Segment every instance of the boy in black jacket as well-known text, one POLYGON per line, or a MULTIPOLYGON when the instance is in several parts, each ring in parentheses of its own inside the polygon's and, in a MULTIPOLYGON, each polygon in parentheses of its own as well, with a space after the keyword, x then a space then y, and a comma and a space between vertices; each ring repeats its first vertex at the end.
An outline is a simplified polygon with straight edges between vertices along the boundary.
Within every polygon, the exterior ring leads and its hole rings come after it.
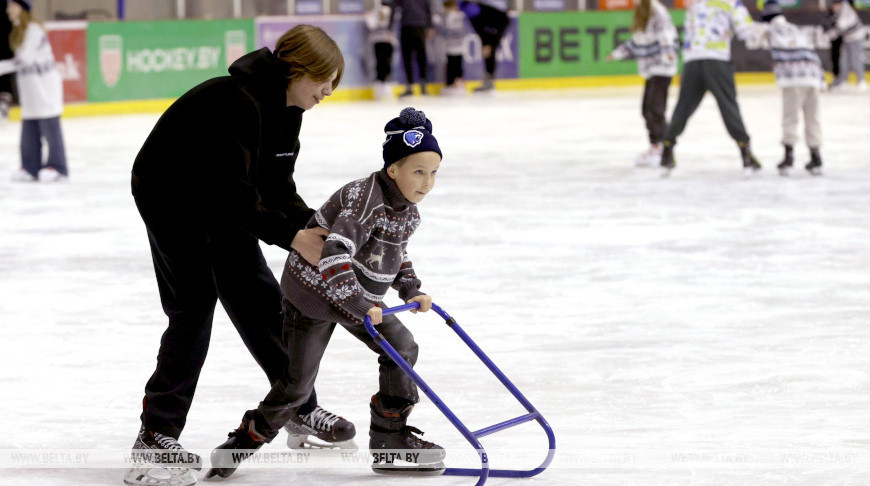
POLYGON ((387 138, 383 146, 384 168, 363 179, 354 181, 339 189, 314 215, 307 226, 330 230, 318 265, 307 262, 298 252, 290 251, 281 282, 291 364, 257 408, 246 412, 238 429, 230 433, 227 441, 212 452, 212 469, 206 477, 231 475, 242 461, 272 439, 311 392, 320 363, 337 322, 378 355, 380 389, 371 399, 370 449, 377 459, 373 467, 378 472, 438 473, 443 469, 444 448, 415 436, 420 430, 405 424, 410 412, 419 399, 415 384, 375 342, 361 324, 367 315, 391 345, 412 365, 417 361, 418 347, 408 329, 393 315, 382 316, 383 298, 391 286, 405 302, 420 302, 419 310, 425 312, 431 308, 431 298, 420 291, 420 284, 406 251, 408 240, 421 222, 416 206, 434 186, 436 173, 441 161, 441 151, 432 133, 432 125, 422 112, 408 108, 385 126, 387 138), (395 466, 392 460, 397 457, 415 466, 395 466))
MULTIPOLYGON (((208 80, 183 95, 160 118, 135 160, 132 172, 132 192, 147 230, 163 309, 170 323, 162 337, 156 369, 146 385, 141 428, 134 446, 134 457, 150 464, 164 451, 176 452, 174 464, 158 461, 164 466, 201 468, 200 458, 183 450, 177 440, 184 426, 208 346, 215 306, 218 298, 253 356, 273 384, 281 377, 289 360, 282 340, 281 291, 259 248, 258 239, 318 261, 326 230, 303 229, 313 212, 296 192, 293 173, 300 146, 298 138, 303 113, 331 94, 341 80, 345 62, 335 42, 320 28, 300 24, 281 36, 274 51, 264 48, 244 56, 230 66, 230 75, 208 80)), ((355 433, 353 424, 318 407, 313 389, 289 426, 313 424, 305 431, 331 441, 351 439, 355 433)), ((127 476, 127 484, 152 484, 141 478, 127 476)))

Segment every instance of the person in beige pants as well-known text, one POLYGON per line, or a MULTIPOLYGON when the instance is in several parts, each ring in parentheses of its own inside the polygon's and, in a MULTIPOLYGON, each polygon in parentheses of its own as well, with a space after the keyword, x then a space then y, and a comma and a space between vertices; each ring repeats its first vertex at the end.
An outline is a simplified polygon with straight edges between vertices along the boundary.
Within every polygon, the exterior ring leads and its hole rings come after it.
POLYGON ((825 86, 824 70, 810 38, 797 26, 788 22, 782 14, 777 0, 767 0, 763 6, 762 15, 763 23, 759 24, 759 35, 768 38, 777 85, 782 89, 782 99, 783 113, 782 124, 785 153, 784 159, 777 166, 781 175, 787 176, 794 163, 793 147, 798 140, 798 125, 801 111, 804 117, 806 143, 810 152, 810 160, 805 167, 812 175, 820 175, 822 163, 820 152, 822 139, 819 104, 819 90, 825 86))

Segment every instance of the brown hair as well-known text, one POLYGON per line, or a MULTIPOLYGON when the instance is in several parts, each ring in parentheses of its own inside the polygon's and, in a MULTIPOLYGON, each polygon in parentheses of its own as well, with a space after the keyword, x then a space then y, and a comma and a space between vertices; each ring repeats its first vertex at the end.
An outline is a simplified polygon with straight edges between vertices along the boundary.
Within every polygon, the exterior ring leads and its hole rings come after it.
POLYGON ((335 41, 326 34, 321 28, 305 24, 295 26, 282 35, 276 44, 275 55, 289 65, 289 74, 287 78, 290 82, 300 79, 306 75, 319 82, 327 80, 334 73, 338 73, 332 84, 333 89, 337 88, 342 78, 345 64, 343 56, 335 41))
MULTIPOLYGON (((30 23, 34 21, 32 17, 31 12, 22 8, 18 24, 13 26, 9 35, 9 46, 14 51, 18 49, 23 43, 26 31, 30 23)), ((5 15, 4 11, 3 15, 5 15)))
POLYGON ((632 31, 643 31, 645 30, 652 13, 652 9, 651 0, 639 0, 636 8, 634 12, 633 20, 632 31))

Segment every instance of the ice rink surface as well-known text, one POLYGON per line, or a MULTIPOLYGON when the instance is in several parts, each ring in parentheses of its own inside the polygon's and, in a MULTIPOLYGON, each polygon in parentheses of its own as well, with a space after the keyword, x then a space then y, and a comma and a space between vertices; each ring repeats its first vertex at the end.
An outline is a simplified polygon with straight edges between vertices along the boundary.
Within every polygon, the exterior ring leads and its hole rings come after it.
MULTIPOLYGON (((326 103, 305 115, 296 179, 305 202, 316 208, 341 185, 381 168, 382 126, 404 106, 416 106, 428 114, 445 155, 434 191, 419 206, 424 221, 408 248, 426 291, 450 313, 540 410, 555 430, 557 451, 550 469, 529 480, 491 478, 486 484, 685 485, 861 485, 870 473, 870 94, 853 92, 822 95, 824 177, 810 177, 801 167, 809 159, 805 146, 796 147, 798 167, 792 177, 779 177, 774 167, 781 157, 780 94, 774 86, 740 86, 739 102, 763 170, 754 180, 743 179, 737 147, 727 135, 712 97, 707 97, 676 146, 677 169, 669 179, 633 166, 633 157, 647 146, 640 110, 641 88, 496 94, 488 97, 416 99, 390 103, 326 103)), ((153 370, 160 337, 165 328, 144 229, 129 192, 130 164, 157 118, 154 114, 63 120, 72 179, 66 184, 11 183, 8 177, 18 165, 19 123, 0 127, 0 431, 1 485, 116 485, 122 483, 122 466, 73 465, 33 467, 15 452, 128 451, 137 432, 144 385, 153 370)), ((265 394, 269 386, 222 310, 217 311, 210 350, 181 442, 187 449, 207 455, 265 394)), ((417 370, 472 431, 526 413, 435 315, 402 316, 422 347, 417 370)), ((368 400, 378 384, 375 356, 339 328, 324 359, 317 384, 321 405, 356 422, 360 446, 367 446, 368 400)), ((245 465, 225 484, 244 485, 298 484, 471 485, 474 478, 390 478, 372 474, 363 460, 349 465, 322 458, 298 465, 245 465)), ((545 458, 547 446, 543 431, 533 422, 482 439, 494 468, 533 468, 545 458)), ((476 454, 425 396, 409 421, 448 449, 448 466, 475 467, 476 454)), ((279 275, 286 252, 263 245, 271 268, 279 275)), ((286 453, 283 434, 263 450, 286 453)))

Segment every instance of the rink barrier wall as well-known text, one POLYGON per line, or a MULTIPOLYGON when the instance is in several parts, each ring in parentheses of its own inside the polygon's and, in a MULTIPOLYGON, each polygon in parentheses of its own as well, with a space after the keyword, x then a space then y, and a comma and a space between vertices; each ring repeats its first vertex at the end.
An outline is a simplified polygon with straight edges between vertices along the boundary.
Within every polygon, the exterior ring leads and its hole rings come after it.
MULTIPOLYGON (((521 91, 616 88, 642 86, 644 79, 635 75, 620 75, 618 76, 593 76, 554 78, 497 80, 496 85, 498 91, 521 91)), ((120 101, 114 102, 68 103, 64 108, 63 118, 128 114, 163 113, 177 98, 120 101)), ((375 99, 373 88, 359 88, 339 89, 324 103, 341 102, 370 101, 375 99)), ((776 82, 772 73, 737 73, 735 77, 738 85, 772 85, 776 82)), ((16 107, 10 111, 10 120, 20 121, 20 109, 16 107)), ((480 82, 469 82, 467 86, 469 91, 478 86, 480 82)), ((438 94, 443 85, 433 85, 433 93, 438 94)), ((679 84, 679 75, 674 80, 673 87, 679 84)), ((400 87, 395 87, 393 93, 398 94, 400 87)))
MULTIPOLYGON (((95 22, 68 21, 46 23, 64 85, 65 117, 161 111, 173 100, 200 82, 226 73, 226 68, 238 57, 256 48, 273 45, 280 34, 297 22, 311 23, 324 29, 336 40, 346 57, 346 71, 341 87, 329 100, 334 101, 370 100, 374 98, 371 82, 374 65, 362 15, 331 15, 322 17, 302 16, 207 21, 95 22)), ((632 61, 605 62, 604 57, 617 45, 630 37, 631 11, 592 12, 527 12, 513 16, 511 25, 498 50, 497 89, 502 90, 529 90, 640 85, 643 81, 636 73, 636 63, 632 61)), ((732 45, 738 83, 772 83, 770 56, 764 45, 749 45, 736 41, 732 45)), ((819 27, 824 13, 809 11, 788 12, 789 20, 802 26, 813 38, 823 63, 830 65, 829 43, 819 27)), ((467 24, 464 45, 464 68, 469 90, 480 84, 483 63, 480 54, 480 40, 467 24)), ((443 40, 436 36, 429 44, 431 90, 437 93, 443 85, 446 59, 443 40)), ((398 85, 403 83, 403 70, 397 48, 392 67, 398 85)), ((681 27, 684 11, 671 11, 675 24, 681 27)), ((866 25, 870 25, 870 11, 859 11, 866 25)), ((12 117, 17 120, 21 111, 13 109, 12 117)))

